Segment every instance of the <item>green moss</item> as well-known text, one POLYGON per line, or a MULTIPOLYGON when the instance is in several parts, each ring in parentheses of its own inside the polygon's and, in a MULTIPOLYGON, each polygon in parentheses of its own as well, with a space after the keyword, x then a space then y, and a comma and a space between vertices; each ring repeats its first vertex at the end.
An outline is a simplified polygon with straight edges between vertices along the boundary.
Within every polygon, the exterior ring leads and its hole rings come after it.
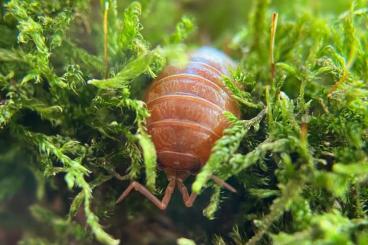
POLYGON ((365 0, 349 1, 276 1, 260 0, 248 1, 232 0, 228 5, 221 1, 146 1, 136 2, 111 0, 91 1, 49 1, 13 0, 0 3, 0 232, 21 234, 21 244, 90 244, 95 241, 104 244, 114 244, 129 239, 129 226, 137 216, 154 217, 155 208, 140 197, 132 197, 124 203, 124 209, 119 210, 114 203, 129 178, 145 182, 152 191, 163 188, 166 178, 156 171, 156 152, 145 127, 148 112, 141 98, 149 83, 168 62, 184 63, 189 49, 205 43, 221 48, 240 63, 232 75, 224 78, 224 83, 233 93, 241 108, 242 119, 226 114, 232 124, 214 147, 209 161, 194 180, 192 190, 202 194, 194 211, 185 211, 179 204, 166 213, 176 225, 164 230, 186 231, 175 235, 179 244, 209 243, 222 244, 232 243, 321 244, 365 244, 368 236, 367 222, 368 126, 368 42, 367 30, 368 12, 365 0), (212 173, 230 182, 239 190, 237 195, 231 195, 207 181, 212 173), (274 12, 278 13, 277 31, 271 32, 271 17, 274 12), (207 209, 202 205, 208 192, 205 187, 213 188, 212 198, 207 198, 207 209), (202 213, 212 221, 199 217, 202 213))

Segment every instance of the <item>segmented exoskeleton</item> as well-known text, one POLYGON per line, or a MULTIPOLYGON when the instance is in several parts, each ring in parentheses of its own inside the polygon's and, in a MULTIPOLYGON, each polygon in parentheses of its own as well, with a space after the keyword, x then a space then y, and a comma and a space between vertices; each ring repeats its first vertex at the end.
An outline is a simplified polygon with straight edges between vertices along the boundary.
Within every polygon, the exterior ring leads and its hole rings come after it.
MULTIPOLYGON (((232 99, 230 91, 223 85, 222 76, 229 74, 229 69, 235 68, 235 63, 223 53, 213 48, 203 47, 190 54, 188 63, 183 69, 170 65, 160 74, 147 91, 145 100, 151 115, 147 122, 148 131, 152 137, 157 152, 159 168, 165 171, 169 181, 162 202, 138 182, 132 182, 119 198, 118 202, 122 200, 134 189, 140 192, 161 209, 166 209, 176 185, 181 192, 186 206, 191 207, 196 197, 195 193, 189 194, 186 187, 183 183, 184 179, 190 175, 198 172, 208 159, 212 148, 216 140, 222 136, 224 129, 229 125, 224 115, 224 111, 229 111, 239 116, 238 104, 232 99)), ((235 189, 216 176, 212 176, 213 181, 235 193, 235 189)))

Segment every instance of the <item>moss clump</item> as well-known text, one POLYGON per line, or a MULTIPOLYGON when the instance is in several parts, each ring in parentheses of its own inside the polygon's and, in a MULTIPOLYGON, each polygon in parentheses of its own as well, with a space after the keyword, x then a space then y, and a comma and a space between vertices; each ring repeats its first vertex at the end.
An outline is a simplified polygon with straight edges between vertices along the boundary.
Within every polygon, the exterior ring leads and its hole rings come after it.
POLYGON ((368 12, 365 1, 276 1, 261 0, 247 1, 233 0, 226 4, 219 0, 198 2, 148 1, 134 2, 110 0, 92 1, 48 1, 12 0, 0 2, 0 201, 0 236, 0 242, 11 243, 18 239, 23 244, 90 244, 96 241, 103 244, 118 244, 119 240, 134 244, 151 242, 187 244, 199 243, 234 244, 249 243, 302 244, 366 244, 368 240, 367 217, 368 133, 368 40, 367 32, 368 12), (187 210, 174 199, 167 213, 160 213, 140 196, 132 197, 117 208, 114 202, 129 179, 139 179, 153 191, 165 184, 165 177, 156 170, 156 153, 145 128, 147 109, 141 100, 144 90, 155 75, 170 61, 183 62, 188 49, 203 44, 206 39, 240 62, 238 68, 224 82, 241 106, 243 118, 239 120, 227 114, 232 125, 214 147, 209 162, 193 181, 193 191, 203 192, 194 210, 187 210), (227 180, 239 190, 238 196, 223 192, 206 180, 213 173, 227 180), (213 187, 212 199, 207 191, 213 187), (233 85, 236 80, 241 87, 233 85))

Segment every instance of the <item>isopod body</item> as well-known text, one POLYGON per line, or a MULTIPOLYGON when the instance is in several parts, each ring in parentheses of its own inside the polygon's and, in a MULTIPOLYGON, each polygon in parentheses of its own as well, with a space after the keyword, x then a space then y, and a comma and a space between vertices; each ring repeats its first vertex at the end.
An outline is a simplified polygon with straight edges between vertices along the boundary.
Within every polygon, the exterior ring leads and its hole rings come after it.
POLYGON ((228 125, 224 115, 224 111, 229 111, 236 115, 240 115, 237 105, 231 96, 230 92, 224 85, 222 79, 223 74, 228 75, 228 69, 234 67, 233 61, 220 51, 208 47, 204 47, 197 50, 190 55, 187 65, 181 69, 169 65, 153 83, 146 94, 146 102, 151 115, 147 122, 148 129, 156 148, 160 168, 165 169, 169 168, 174 170, 196 172, 205 164, 209 157, 212 146, 217 139, 222 136, 224 128, 228 125))
MULTIPOLYGON (((118 202, 122 200, 134 189, 140 192, 161 209, 166 209, 176 186, 181 193, 186 206, 191 207, 196 197, 196 193, 189 194, 186 187, 183 183, 184 179, 190 175, 198 172, 208 159, 213 145, 223 134, 224 129, 229 125, 224 115, 224 111, 229 111, 239 117, 240 113, 237 104, 233 99, 230 92, 223 83, 223 75, 229 75, 229 70, 235 67, 235 63, 223 53, 213 48, 203 47, 190 54, 186 66, 181 68, 169 64, 148 89, 145 100, 150 114, 147 124, 148 131, 151 136, 156 149, 159 168, 165 171, 169 181, 162 202, 138 182, 132 182, 119 198, 118 202)), ((213 181, 231 191, 235 192, 234 188, 216 176, 211 176, 213 181)))

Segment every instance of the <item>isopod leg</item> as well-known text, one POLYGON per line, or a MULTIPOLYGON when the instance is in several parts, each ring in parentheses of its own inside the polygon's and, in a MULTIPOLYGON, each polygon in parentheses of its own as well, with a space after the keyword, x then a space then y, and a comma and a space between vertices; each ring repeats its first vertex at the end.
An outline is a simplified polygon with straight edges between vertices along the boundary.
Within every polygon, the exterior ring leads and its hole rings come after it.
POLYGON ((177 182, 177 184, 178 188, 182 195, 184 203, 186 207, 191 207, 196 199, 197 198, 197 194, 193 192, 192 192, 190 196, 189 195, 187 188, 183 183, 182 180, 179 179, 177 182))
POLYGON ((139 192, 159 208, 162 210, 166 209, 167 206, 170 200, 175 188, 176 183, 175 178, 169 179, 169 183, 165 191, 164 197, 163 197, 162 201, 161 201, 149 191, 146 187, 139 183, 135 181, 133 181, 121 195, 116 202, 117 203, 118 203, 125 199, 133 189, 139 192))
MULTIPOLYGON (((178 188, 182 195, 182 196, 185 206, 190 207, 192 206, 197 197, 197 194, 193 192, 189 195, 187 188, 181 179, 177 179, 177 181, 176 183, 178 188)), ((237 192, 235 188, 230 185, 223 180, 216 176, 212 175, 211 178, 215 183, 233 192, 237 192)))
POLYGON ((167 206, 175 189, 176 181, 176 179, 175 178, 171 178, 170 177, 168 186, 166 188, 164 196, 162 200, 161 205, 162 205, 160 209, 166 209, 167 206))
POLYGON ((220 178, 216 176, 212 175, 210 178, 218 185, 225 188, 226 189, 230 191, 235 193, 237 192, 236 189, 229 184, 225 182, 225 181, 220 178))

